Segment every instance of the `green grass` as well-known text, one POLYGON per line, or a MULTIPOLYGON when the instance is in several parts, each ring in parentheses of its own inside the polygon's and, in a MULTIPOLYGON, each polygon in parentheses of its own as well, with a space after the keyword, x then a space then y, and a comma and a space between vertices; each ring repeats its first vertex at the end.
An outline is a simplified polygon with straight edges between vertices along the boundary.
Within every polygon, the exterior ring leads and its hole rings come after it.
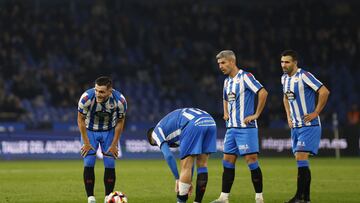
MULTIPOLYGON (((86 197, 82 179, 82 161, 6 161, 0 160, 0 203, 14 202, 39 203, 47 202, 76 203, 86 202, 86 197)), ((130 203, 164 203, 175 202, 174 181, 170 171, 164 160, 118 160, 116 169, 117 177, 115 189, 126 193, 130 203)), ((360 158, 346 158, 338 160, 330 158, 314 158, 310 161, 312 174, 312 203, 351 203, 360 202, 360 158)), ((264 196, 266 203, 278 203, 288 199, 294 194, 296 185, 296 175, 297 171, 295 161, 289 158, 262 158, 260 162, 264 178, 264 196)), ((236 177, 231 194, 231 202, 254 202, 254 193, 250 178, 250 174, 244 161, 239 159, 236 168, 236 177)), ((222 168, 220 159, 212 159, 209 164, 209 180, 203 203, 207 203, 216 198, 220 194, 222 168)), ((103 203, 103 167, 102 162, 98 161, 96 167, 96 177, 95 194, 99 203, 103 203)), ((193 202, 193 195, 188 202, 193 202)))

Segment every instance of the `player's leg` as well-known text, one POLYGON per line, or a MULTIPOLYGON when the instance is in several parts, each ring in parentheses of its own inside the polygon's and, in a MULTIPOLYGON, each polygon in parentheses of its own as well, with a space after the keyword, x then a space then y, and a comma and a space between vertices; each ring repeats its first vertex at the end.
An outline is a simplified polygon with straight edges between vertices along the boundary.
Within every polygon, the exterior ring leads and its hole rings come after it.
POLYGON ((238 129, 231 128, 226 131, 226 132, 224 140, 224 153, 222 162, 223 166, 222 183, 222 191, 218 199, 217 199, 211 202, 214 203, 224 203, 229 202, 229 195, 234 181, 235 175, 235 165, 237 157, 240 155, 239 152, 236 142, 235 137, 237 132, 235 131, 238 129))
POLYGON ((108 150, 113 140, 114 134, 114 129, 112 129, 112 130, 104 132, 102 132, 103 136, 103 142, 101 143, 101 147, 103 151, 103 158, 105 170, 104 171, 104 180, 105 192, 105 196, 108 196, 114 189, 116 179, 115 166, 115 158, 110 154, 112 153, 106 153, 108 150))
POLYGON ((262 203, 263 201, 263 193, 262 195, 263 189, 263 180, 261 168, 260 168, 258 160, 258 154, 249 154, 244 156, 247 163, 249 169, 251 173, 251 178, 254 188, 256 194, 255 195, 255 199, 257 203, 262 203))
POLYGON ((304 186, 303 191, 303 196, 304 202, 310 202, 310 195, 311 175, 309 159, 309 154, 311 154, 316 155, 318 151, 319 146, 321 137, 321 127, 319 126, 312 126, 310 127, 302 128, 302 130, 298 139, 302 145, 304 145, 302 148, 303 152, 300 152, 300 149, 296 154, 296 158, 299 171, 301 168, 301 176, 304 178, 301 181, 304 186))
POLYGON ((249 129, 241 129, 242 132, 240 137, 239 135, 238 137, 240 145, 238 145, 240 150, 240 154, 245 156, 244 157, 246 162, 251 173, 251 178, 254 188, 256 194, 255 195, 255 199, 256 203, 262 203, 263 201, 263 194, 262 196, 263 188, 263 180, 261 168, 260 168, 258 160, 259 147, 258 136, 258 129, 256 128, 251 128, 249 129))
POLYGON ((303 200, 306 184, 308 180, 309 174, 309 160, 308 162, 309 153, 307 152, 297 152, 295 156, 297 164, 298 169, 297 186, 297 190, 295 196, 297 198, 303 200))
POLYGON ((309 163, 308 159, 310 154, 317 154, 318 149, 320 141, 321 133, 321 126, 311 126, 309 127, 298 128, 292 130, 293 150, 295 152, 295 156, 297 163, 298 171, 297 186, 297 190, 295 195, 292 199, 288 201, 289 203, 298 202, 305 200, 305 202, 310 202, 310 193, 311 173, 309 167, 309 163))
POLYGON ((194 156, 187 156, 181 160, 180 165, 181 168, 179 181, 178 185, 178 189, 179 191, 177 197, 177 202, 180 203, 184 203, 187 201, 189 192, 191 188, 192 170, 194 162, 194 156))
POLYGON ((201 136, 203 136, 202 141, 202 154, 198 155, 196 160, 197 166, 197 173, 196 194, 194 203, 195 202, 201 202, 203 198, 206 188, 208 180, 208 169, 207 167, 208 159, 211 153, 215 153, 217 151, 216 148, 216 142, 217 132, 215 123, 214 121, 214 125, 211 125, 204 128, 202 133, 201 136))
MULTIPOLYGON (((294 197, 284 203, 301 203, 302 201, 302 190, 298 187, 302 184, 299 183, 299 166, 298 168, 297 185, 297 189, 295 194, 294 197)), ((293 128, 292 127, 291 132, 292 150, 295 156, 295 160, 296 158, 296 157, 297 151, 296 153, 297 147, 299 133, 299 129, 301 128, 293 128)))
POLYGON ((197 171, 196 190, 196 194, 194 202, 199 203, 202 201, 206 188, 208 180, 208 171, 207 164, 209 156, 209 154, 201 154, 197 156, 196 165, 197 163, 197 171))
POLYGON ((91 131, 87 131, 87 133, 90 143, 94 148, 96 150, 90 150, 84 158, 83 157, 84 163, 83 178, 85 189, 87 194, 88 200, 89 203, 95 203, 94 190, 95 179, 94 168, 96 160, 96 152, 98 148, 98 143, 96 140, 96 132, 91 131))

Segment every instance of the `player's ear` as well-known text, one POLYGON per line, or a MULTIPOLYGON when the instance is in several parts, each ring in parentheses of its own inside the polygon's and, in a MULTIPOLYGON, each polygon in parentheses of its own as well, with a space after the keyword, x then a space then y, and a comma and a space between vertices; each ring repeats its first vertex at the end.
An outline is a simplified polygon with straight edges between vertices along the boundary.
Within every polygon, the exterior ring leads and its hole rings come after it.
POLYGON ((150 127, 152 128, 148 129, 147 133, 147 137, 149 144, 153 146, 157 146, 152 137, 152 134, 154 130, 154 127, 150 127))

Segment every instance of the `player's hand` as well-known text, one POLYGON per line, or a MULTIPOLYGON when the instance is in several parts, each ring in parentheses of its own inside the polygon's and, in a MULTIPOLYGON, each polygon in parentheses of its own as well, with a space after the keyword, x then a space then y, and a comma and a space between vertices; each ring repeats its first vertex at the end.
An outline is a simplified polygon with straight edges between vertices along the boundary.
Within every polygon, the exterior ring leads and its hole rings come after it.
POLYGON ((287 119, 288 124, 289 128, 293 128, 293 123, 291 119, 287 119))
POLYGON ((230 120, 229 119, 229 114, 224 114, 223 119, 226 121, 230 120))
POLYGON ((178 193, 179 191, 179 181, 180 180, 176 179, 175 184, 175 192, 178 193))
POLYGON ((117 159, 118 157, 118 149, 117 145, 113 145, 113 143, 109 148, 106 153, 111 153, 114 158, 117 159))
POLYGON ((319 116, 320 115, 316 112, 312 112, 312 113, 304 115, 303 119, 305 123, 307 123, 313 120, 319 116))
POLYGON ((90 145, 92 144, 83 144, 83 146, 81 148, 81 155, 82 157, 86 157, 86 156, 90 150, 94 150, 95 152, 95 149, 90 145))
POLYGON ((255 115, 251 115, 245 118, 244 121, 245 124, 248 124, 252 121, 257 119, 258 117, 258 116, 254 114, 255 115))

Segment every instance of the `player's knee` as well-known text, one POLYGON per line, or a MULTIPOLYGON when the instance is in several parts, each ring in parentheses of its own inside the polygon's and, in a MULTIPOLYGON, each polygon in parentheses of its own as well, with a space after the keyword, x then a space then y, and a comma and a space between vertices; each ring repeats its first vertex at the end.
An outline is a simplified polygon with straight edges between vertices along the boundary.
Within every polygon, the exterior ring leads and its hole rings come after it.
POLYGON ((115 168, 115 159, 111 157, 104 157, 103 159, 105 168, 115 168))
POLYGON ((257 162, 258 159, 257 154, 251 154, 253 155, 249 155, 245 156, 245 161, 246 159, 247 164, 251 164, 257 162))
POLYGON ((309 154, 308 152, 297 152, 295 156, 296 160, 308 160, 309 154))
POLYGON ((235 164, 237 157, 236 155, 228 154, 224 154, 223 161, 229 162, 230 163, 235 164))
POLYGON ((87 167, 94 167, 95 165, 96 157, 94 156, 86 156, 84 159, 84 166, 87 167))
POLYGON ((209 155, 207 154, 200 154, 202 155, 198 155, 196 161, 197 167, 207 167, 207 164, 209 155))

